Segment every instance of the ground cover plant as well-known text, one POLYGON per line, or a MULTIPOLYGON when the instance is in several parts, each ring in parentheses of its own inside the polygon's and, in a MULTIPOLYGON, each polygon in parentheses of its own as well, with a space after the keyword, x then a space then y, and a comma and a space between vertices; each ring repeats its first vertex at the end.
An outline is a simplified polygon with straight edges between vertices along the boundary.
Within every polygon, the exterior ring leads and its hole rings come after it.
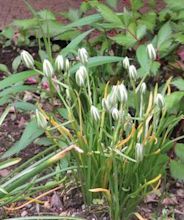
MULTIPOLYGON (((21 62, 25 71, 13 74, 8 71, 8 76, 0 82, 0 104, 7 106, 0 118, 0 125, 2 124, 13 107, 20 111, 31 112, 31 118, 18 142, 1 155, 0 170, 9 167, 18 163, 19 166, 8 175, 0 180, 0 206, 6 206, 22 200, 34 201, 31 197, 40 192, 55 189, 60 189, 61 185, 65 189, 78 189, 82 195, 82 200, 89 209, 94 205, 97 210, 112 220, 137 218, 142 219, 136 209, 139 203, 151 192, 156 192, 167 175, 166 171, 170 164, 172 175, 177 179, 183 180, 183 145, 181 141, 184 136, 180 133, 174 137, 172 132, 183 119, 183 106, 179 106, 183 98, 183 81, 182 76, 173 80, 169 77, 160 82, 164 64, 170 65, 169 55, 178 47, 182 40, 182 30, 176 29, 183 24, 182 13, 178 20, 173 19, 173 11, 181 11, 175 4, 161 13, 159 22, 163 19, 165 15, 170 14, 173 20, 162 24, 156 35, 152 29, 149 33, 145 30, 149 25, 143 24, 144 16, 138 12, 141 1, 131 1, 131 10, 120 13, 115 13, 106 5, 94 1, 82 4, 83 8, 95 7, 100 13, 81 18, 77 21, 62 27, 62 31, 52 14, 45 11, 39 14, 28 4, 35 18, 29 22, 41 35, 43 42, 38 37, 39 47, 38 54, 35 59, 25 50, 21 51, 17 59, 17 69, 21 62), (53 47, 51 39, 71 31, 77 35, 68 45, 59 52, 52 51, 53 47), (20 165, 21 157, 16 157, 35 140, 45 148, 20 165), (117 38, 122 42, 130 41, 129 31, 141 33, 141 37, 135 42, 127 45, 118 42, 117 38), (39 95, 35 102, 22 100, 22 94, 25 90, 39 95), (93 33, 95 29, 100 30, 100 36, 94 41, 89 38, 86 42, 85 38, 93 33), (176 158, 170 162, 168 153, 176 143, 176 158), (79 27, 90 24, 93 29, 77 32, 79 27), (24 84, 26 79, 36 79, 36 86, 24 84), (117 29, 116 36, 110 37, 105 33, 112 29, 117 29), (131 15, 125 29, 123 26, 125 15, 131 15), (98 49, 98 46, 102 39, 105 45, 98 49), (57 34, 50 29, 52 25, 57 34), (180 91, 172 92, 177 87, 180 91), (45 108, 47 103, 50 109, 45 108), (155 77, 158 72, 159 78, 155 77), (57 24, 57 28, 52 24, 57 24), (141 25, 136 26, 137 22, 141 25)), ((178 68, 181 74, 182 66, 180 61, 178 68)), ((5 207, 11 211, 17 208, 5 207)), ((25 39, 29 36, 25 30, 25 39)), ((28 21, 22 21, 23 25, 28 21)), ((28 25, 27 30, 32 26, 28 25)))

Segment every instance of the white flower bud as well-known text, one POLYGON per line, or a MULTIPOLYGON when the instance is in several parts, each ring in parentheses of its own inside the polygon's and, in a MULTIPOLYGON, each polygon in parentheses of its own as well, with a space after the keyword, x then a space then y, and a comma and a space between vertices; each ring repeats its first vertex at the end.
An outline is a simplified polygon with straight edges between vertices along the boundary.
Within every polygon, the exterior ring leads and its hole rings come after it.
POLYGON ((114 120, 118 120, 120 115, 118 114, 120 114, 117 108, 114 107, 114 109, 113 107, 111 111, 112 117, 114 120))
POLYGON ((130 65, 129 68, 129 77, 134 80, 138 79, 137 78, 137 71, 135 66, 134 65, 130 65))
POLYGON ((156 53, 155 49, 151 43, 147 45, 147 49, 148 55, 150 59, 155 60, 156 58, 156 53))
POLYGON ((116 103, 118 100, 119 93, 119 89, 117 85, 114 85, 112 88, 112 90, 109 98, 111 98, 111 102, 116 103))
POLYGON ((80 66, 76 73, 75 77, 76 81, 76 82, 78 85, 79 86, 83 86, 85 82, 85 80, 87 76, 87 68, 86 70, 85 66, 80 66))
POLYGON ((37 109, 36 110, 36 117, 37 123, 40 128, 45 129, 47 128, 47 121, 44 115, 37 109))
POLYGON ((129 62, 129 58, 126 56, 123 60, 123 65, 125 69, 128 69, 130 64, 129 62))
POLYGON ((155 104, 161 109, 164 107, 165 103, 164 98, 162 94, 158 93, 155 99, 155 104))
POLYGON ((92 118, 96 121, 98 121, 100 119, 100 115, 99 111, 96 107, 92 105, 90 110, 92 118))
POLYGON ((146 84, 147 83, 143 82, 140 87, 140 92, 141 94, 145 94, 146 90, 146 84))
POLYGON ((34 60, 31 54, 28 52, 24 50, 21 52, 21 59, 26 67, 31 69, 34 68, 34 60))
POLYGON ((43 73, 44 73, 46 77, 51 78, 53 76, 54 72, 52 65, 49 61, 50 60, 45 59, 43 63, 43 73))
POLYGON ((114 106, 115 104, 116 106, 116 99, 115 101, 110 93, 107 97, 102 99, 102 107, 108 112, 110 112, 114 106))
POLYGON ((66 57, 65 62, 65 66, 64 64, 65 70, 67 73, 70 68, 70 63, 68 59, 66 57))
POLYGON ((127 101, 128 97, 126 88, 123 83, 119 85, 118 86, 118 100, 123 103, 127 101))
POLYGON ((135 157, 137 162, 141 162, 143 160, 144 154, 144 148, 142 144, 138 143, 136 143, 135 150, 135 157))
POLYGON ((56 58, 55 62, 55 66, 57 70, 57 71, 61 71, 64 70, 64 59, 62 55, 58 55, 56 58))
POLYGON ((88 53, 86 49, 84 48, 82 48, 78 50, 78 56, 81 63, 85 65, 87 62, 88 64, 88 53))

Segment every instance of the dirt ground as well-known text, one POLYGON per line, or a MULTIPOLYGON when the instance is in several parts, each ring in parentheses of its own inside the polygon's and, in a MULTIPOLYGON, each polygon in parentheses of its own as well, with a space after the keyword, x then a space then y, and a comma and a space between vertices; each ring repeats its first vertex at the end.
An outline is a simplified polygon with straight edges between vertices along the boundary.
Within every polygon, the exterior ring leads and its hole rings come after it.
MULTIPOLYGON (((0 29, 1 29, 12 22, 14 18, 15 19, 22 19, 27 18, 31 16, 31 14, 27 8, 23 0, 0 0, 0 29)), ((37 10, 44 9, 48 9, 55 12, 67 11, 70 8, 77 8, 79 7, 82 0, 29 0, 30 4, 37 10)))

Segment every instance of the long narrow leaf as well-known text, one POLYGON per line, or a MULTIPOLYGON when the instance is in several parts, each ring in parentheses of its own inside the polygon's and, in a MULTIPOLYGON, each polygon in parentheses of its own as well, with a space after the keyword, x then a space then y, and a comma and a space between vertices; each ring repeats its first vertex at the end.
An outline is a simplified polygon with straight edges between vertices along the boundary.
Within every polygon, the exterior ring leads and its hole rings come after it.
MULTIPOLYGON (((123 57, 109 56, 99 56, 95 57, 89 58, 88 66, 89 68, 99 66, 110 63, 119 62, 123 60, 123 57)), ((78 64, 74 65, 71 69, 71 74, 74 74, 78 68, 79 68, 80 64, 78 64)))
POLYGON ((14 74, 6 78, 0 82, 0 90, 1 90, 18 82, 20 82, 27 79, 28 78, 37 74, 39 74, 35 71, 33 70, 30 70, 22 72, 15 74, 14 74))
POLYGON ((87 35, 93 31, 94 30, 89 30, 81 34, 71 41, 61 52, 62 55, 64 56, 73 50, 77 49, 76 48, 79 44, 87 35))
POLYGON ((12 158, 14 159, 5 160, 7 161, 0 162, 0 170, 3 169, 4 169, 11 166, 16 164, 20 162, 21 160, 21 158, 12 158))
POLYGON ((10 149, 3 154, 2 158, 10 157, 11 156, 18 153, 29 145, 33 141, 44 133, 44 130, 38 127, 36 120, 35 119, 28 123, 22 135, 20 140, 13 145, 10 149))

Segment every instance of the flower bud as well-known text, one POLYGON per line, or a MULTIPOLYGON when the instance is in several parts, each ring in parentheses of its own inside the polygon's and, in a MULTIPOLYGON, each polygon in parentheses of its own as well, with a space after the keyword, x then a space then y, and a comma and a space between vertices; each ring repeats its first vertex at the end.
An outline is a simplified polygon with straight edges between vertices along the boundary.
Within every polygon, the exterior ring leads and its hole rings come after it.
POLYGON ((147 83, 143 82, 140 87, 140 92, 141 94, 145 94, 146 90, 146 84, 147 83))
POLYGON ((129 58, 126 56, 123 60, 123 67, 126 69, 130 68, 129 67, 129 58))
POLYGON ((82 48, 78 50, 78 56, 81 63, 85 65, 87 62, 88 64, 88 53, 86 49, 84 48, 82 48))
POLYGON ((96 107, 92 105, 90 110, 92 118, 96 121, 98 121, 100 119, 100 115, 99 111, 96 107))
POLYGON ((36 110, 36 117, 37 123, 40 128, 45 129, 47 128, 47 121, 44 115, 37 109, 36 110))
POLYGON ((118 101, 119 91, 118 85, 114 85, 112 88, 112 90, 109 98, 111 98, 111 102, 116 103, 118 101))
POLYGON ((114 107, 113 109, 112 107, 111 115, 112 113, 112 117, 114 120, 118 120, 119 118, 119 113, 118 109, 114 107))
POLYGON ((155 99, 155 103, 161 110, 163 108, 165 103, 164 98, 162 94, 158 93, 155 99))
POLYGON ((136 143, 135 150, 135 157, 137 162, 141 162, 143 160, 144 154, 144 149, 142 144, 138 143, 136 143))
POLYGON ((76 73, 75 77, 76 81, 76 82, 78 85, 79 86, 83 86, 85 82, 85 80, 87 77, 87 68, 86 70, 85 66, 80 66, 76 73))
POLYGON ((56 58, 55 62, 55 66, 57 70, 57 71, 61 71, 64 70, 64 59, 62 55, 58 55, 56 58))
POLYGON ((147 49, 148 55, 150 59, 155 60, 156 58, 156 53, 155 49, 151 43, 147 45, 147 49))
POLYGON ((102 99, 102 106, 107 112, 111 112, 112 108, 116 105, 116 100, 114 100, 112 94, 109 94, 107 97, 102 99))
POLYGON ((21 52, 21 59, 26 67, 31 69, 34 68, 34 60, 31 54, 28 52, 24 50, 21 52))
POLYGON ((54 72, 52 65, 49 61, 50 60, 45 59, 43 63, 43 73, 44 73, 46 77, 51 78, 53 76, 54 72))
POLYGON ((70 68, 70 63, 68 59, 66 57, 65 62, 65 66, 64 64, 65 70, 67 73, 70 68))
POLYGON ((127 92, 126 88, 123 83, 119 85, 118 86, 118 100, 122 103, 126 102, 128 98, 127 92))
POLYGON ((133 80, 135 81, 137 78, 137 71, 135 66, 134 65, 130 65, 129 68, 128 72, 129 70, 129 77, 133 80))

